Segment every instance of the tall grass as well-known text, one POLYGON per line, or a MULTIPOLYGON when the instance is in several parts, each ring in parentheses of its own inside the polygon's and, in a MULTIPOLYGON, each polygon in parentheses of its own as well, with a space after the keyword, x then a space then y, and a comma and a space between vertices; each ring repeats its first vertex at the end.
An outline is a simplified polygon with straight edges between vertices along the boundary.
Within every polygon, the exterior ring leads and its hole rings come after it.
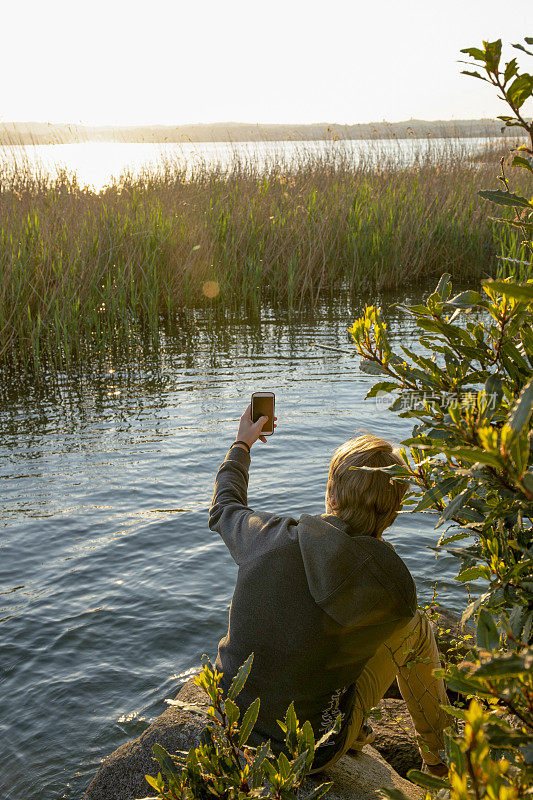
POLYGON ((167 160, 158 171, 124 176, 99 193, 80 187, 75 178, 64 173, 54 177, 33 171, 27 164, 4 162, 0 185, 0 363, 38 369, 44 365, 62 368, 113 343, 126 348, 140 330, 156 338, 162 316, 170 317, 185 306, 210 303, 219 308, 236 310, 272 302, 298 309, 343 289, 363 294, 371 288, 388 289, 447 271, 456 279, 472 280, 496 271, 497 234, 476 191, 494 185, 497 169, 494 157, 471 159, 456 146, 429 152, 403 168, 393 157, 380 154, 356 161, 338 152, 302 150, 290 167, 271 161, 265 166, 237 158, 229 169, 204 162, 191 169, 167 160))

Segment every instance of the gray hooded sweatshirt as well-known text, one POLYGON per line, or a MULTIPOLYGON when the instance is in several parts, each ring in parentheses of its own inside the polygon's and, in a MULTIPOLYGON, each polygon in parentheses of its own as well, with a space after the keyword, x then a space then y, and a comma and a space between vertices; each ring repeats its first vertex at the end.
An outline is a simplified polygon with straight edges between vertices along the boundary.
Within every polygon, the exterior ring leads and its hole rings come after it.
POLYGON ((381 643, 417 612, 416 584, 403 561, 388 542, 368 536, 352 534, 346 522, 331 514, 303 515, 297 520, 288 516, 257 512, 247 506, 248 471, 251 457, 243 447, 232 446, 218 471, 209 520, 210 529, 220 534, 239 569, 230 609, 228 632, 219 643, 215 667, 224 674, 220 684, 225 694, 236 672, 253 651, 254 657, 250 676, 236 700, 242 714, 254 699, 260 696, 260 713, 248 743, 255 747, 268 738, 276 755, 284 748, 284 735, 279 725, 292 701, 300 724, 309 719, 317 739, 331 728, 339 712, 342 716, 342 729, 316 751, 313 768, 321 767, 343 747, 347 732, 347 724, 354 704, 356 679, 381 643))

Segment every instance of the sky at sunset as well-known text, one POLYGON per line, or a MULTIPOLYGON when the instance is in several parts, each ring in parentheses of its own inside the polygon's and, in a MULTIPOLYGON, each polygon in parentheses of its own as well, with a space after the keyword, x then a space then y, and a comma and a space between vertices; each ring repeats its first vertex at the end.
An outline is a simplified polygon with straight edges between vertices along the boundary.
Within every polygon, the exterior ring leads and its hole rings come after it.
MULTIPOLYGON (((324 122, 353 123, 385 120, 474 118, 493 117, 506 111, 490 86, 460 75, 460 49, 496 37, 514 43, 533 33, 533 0, 514 0, 511 15, 501 0, 418 0, 366 2, 280 0, 219 2, 170 0, 47 0, 4 3, 1 14, 3 34, 0 52, 0 121, 72 122, 90 124, 174 124, 224 121, 300 123, 324 122)), ((521 61, 531 71, 532 59, 520 53, 521 61)), ((517 53, 508 48, 508 57, 517 53)))

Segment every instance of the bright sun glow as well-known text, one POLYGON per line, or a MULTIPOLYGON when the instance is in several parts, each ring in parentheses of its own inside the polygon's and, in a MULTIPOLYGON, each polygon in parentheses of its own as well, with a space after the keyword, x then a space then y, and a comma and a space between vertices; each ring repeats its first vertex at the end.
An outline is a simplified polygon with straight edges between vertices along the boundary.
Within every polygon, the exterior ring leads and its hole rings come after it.
POLYGON ((90 4, 68 0, 31 1, 3 5, 0 68, 5 77, 0 87, 0 121, 82 122, 88 124, 172 124, 219 121, 280 122, 327 122, 349 123, 416 118, 435 119, 493 117, 504 110, 490 87, 460 75, 459 49, 501 36, 506 43, 520 41, 532 9, 531 0, 516 0, 509 15, 500 0, 406 0, 314 2, 310 0, 271 0, 267 3, 165 0, 94 0, 90 4))

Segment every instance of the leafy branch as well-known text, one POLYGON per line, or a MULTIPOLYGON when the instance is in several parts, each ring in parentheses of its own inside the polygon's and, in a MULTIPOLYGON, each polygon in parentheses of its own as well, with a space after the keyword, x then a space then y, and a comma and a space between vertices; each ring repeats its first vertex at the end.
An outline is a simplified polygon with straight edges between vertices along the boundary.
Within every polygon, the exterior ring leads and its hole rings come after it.
MULTIPOLYGON (((162 800, 210 800, 214 797, 226 800, 242 800, 246 798, 270 798, 274 800, 296 800, 296 792, 311 769, 316 750, 340 729, 341 715, 337 717, 333 728, 316 742, 311 724, 307 721, 300 727, 292 702, 288 708, 284 720, 277 721, 285 735, 286 753, 282 751, 276 759, 273 754, 269 740, 256 747, 247 746, 247 742, 255 724, 260 710, 260 699, 256 698, 250 705, 240 721, 240 710, 235 701, 249 675, 253 660, 253 652, 234 677, 225 699, 219 685, 222 675, 213 666, 207 656, 203 655, 204 667, 193 681, 205 692, 211 702, 209 707, 177 700, 166 700, 170 704, 205 717, 208 723, 202 732, 200 747, 170 755, 160 744, 153 745, 153 753, 160 766, 157 776, 146 775, 146 780, 162 800)), ((326 782, 314 789, 304 800, 317 800, 329 790, 333 783, 326 782)))

